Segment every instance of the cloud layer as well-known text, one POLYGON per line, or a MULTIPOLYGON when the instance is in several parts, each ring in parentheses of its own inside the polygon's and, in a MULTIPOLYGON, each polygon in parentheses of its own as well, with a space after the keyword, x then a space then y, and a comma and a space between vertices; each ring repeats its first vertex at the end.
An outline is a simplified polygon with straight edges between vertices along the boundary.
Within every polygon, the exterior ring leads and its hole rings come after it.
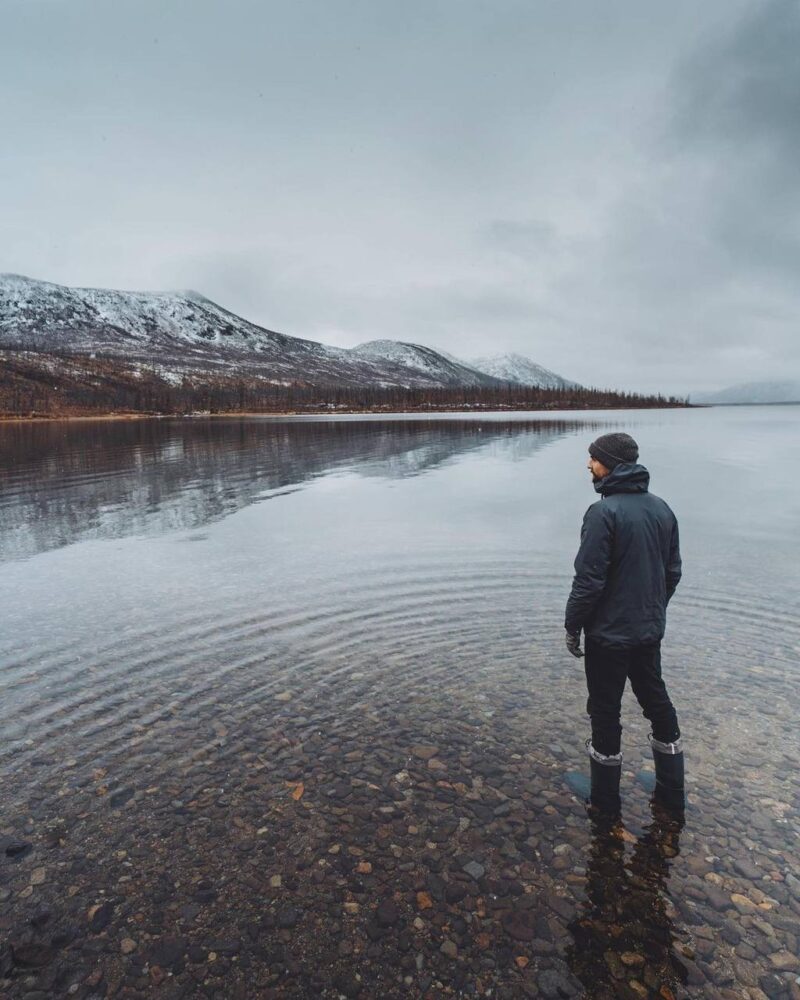
POLYGON ((403 5, 374 0, 298 0, 294 3, 130 0, 13 0, 5 5, 1 41, 0 268, 69 284, 152 289, 191 287, 267 327, 346 346, 381 336, 413 340, 466 356, 513 349, 579 382, 680 393, 758 378, 800 376, 796 268, 800 247, 796 168, 800 143, 800 7, 789 0, 709 0, 707 4, 569 0, 556 4, 511 0, 411 0, 403 5))

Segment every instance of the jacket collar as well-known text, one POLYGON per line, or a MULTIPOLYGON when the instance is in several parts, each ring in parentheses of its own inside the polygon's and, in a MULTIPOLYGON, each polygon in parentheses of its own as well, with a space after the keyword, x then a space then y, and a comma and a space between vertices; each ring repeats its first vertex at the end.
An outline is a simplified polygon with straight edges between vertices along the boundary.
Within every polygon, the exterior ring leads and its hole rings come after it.
POLYGON ((647 493, 649 484, 649 472, 644 466, 636 463, 620 463, 610 474, 598 482, 594 484, 595 491, 603 496, 621 493, 647 493))

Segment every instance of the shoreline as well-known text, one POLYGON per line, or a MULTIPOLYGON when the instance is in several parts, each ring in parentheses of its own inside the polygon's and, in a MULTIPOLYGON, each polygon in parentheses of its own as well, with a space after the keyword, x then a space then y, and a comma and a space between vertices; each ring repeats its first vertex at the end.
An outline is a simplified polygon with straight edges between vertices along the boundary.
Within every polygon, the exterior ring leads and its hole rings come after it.
POLYGON ((32 416, 0 414, 0 423, 48 423, 70 421, 82 421, 87 422, 180 419, 200 419, 311 416, 345 416, 362 415, 367 416, 405 414, 416 414, 422 417, 440 414, 472 414, 476 416, 500 413, 540 413, 605 412, 623 410, 638 411, 647 410, 700 409, 709 408, 702 404, 693 405, 638 407, 563 407, 542 409, 512 408, 497 408, 478 410, 470 407, 458 408, 424 409, 410 408, 370 409, 304 410, 201 412, 187 413, 120 413, 112 412, 93 414, 39 414, 32 416))

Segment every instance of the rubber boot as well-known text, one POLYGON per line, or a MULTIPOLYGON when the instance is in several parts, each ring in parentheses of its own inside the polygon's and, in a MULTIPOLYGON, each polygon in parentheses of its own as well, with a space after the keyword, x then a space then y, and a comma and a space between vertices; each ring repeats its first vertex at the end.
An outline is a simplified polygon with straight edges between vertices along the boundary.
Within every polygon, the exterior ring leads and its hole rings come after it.
POLYGON ((590 804, 599 813, 607 817, 618 817, 621 812, 620 783, 622 759, 622 754, 610 755, 604 755, 595 750, 590 740, 586 740, 586 747, 590 757, 591 783, 590 804))
POLYGON ((651 733, 648 737, 653 754, 656 782, 653 795, 656 802, 672 813, 681 814, 685 810, 684 761, 682 741, 680 737, 675 742, 663 743, 655 739, 651 733))

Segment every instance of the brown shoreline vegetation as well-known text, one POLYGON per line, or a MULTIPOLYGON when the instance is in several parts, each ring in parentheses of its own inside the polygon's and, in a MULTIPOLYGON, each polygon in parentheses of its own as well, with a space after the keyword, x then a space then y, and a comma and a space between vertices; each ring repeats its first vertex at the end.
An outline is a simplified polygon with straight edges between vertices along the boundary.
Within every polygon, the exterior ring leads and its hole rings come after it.
POLYGON ((509 384, 492 387, 418 388, 277 383, 262 376, 228 376, 208 371, 176 373, 168 377, 152 368, 121 360, 74 355, 4 350, 0 352, 0 420, 63 419, 133 419, 150 416, 287 415, 306 413, 405 413, 607 409, 687 407, 689 403, 682 399, 590 388, 547 389, 509 384))

